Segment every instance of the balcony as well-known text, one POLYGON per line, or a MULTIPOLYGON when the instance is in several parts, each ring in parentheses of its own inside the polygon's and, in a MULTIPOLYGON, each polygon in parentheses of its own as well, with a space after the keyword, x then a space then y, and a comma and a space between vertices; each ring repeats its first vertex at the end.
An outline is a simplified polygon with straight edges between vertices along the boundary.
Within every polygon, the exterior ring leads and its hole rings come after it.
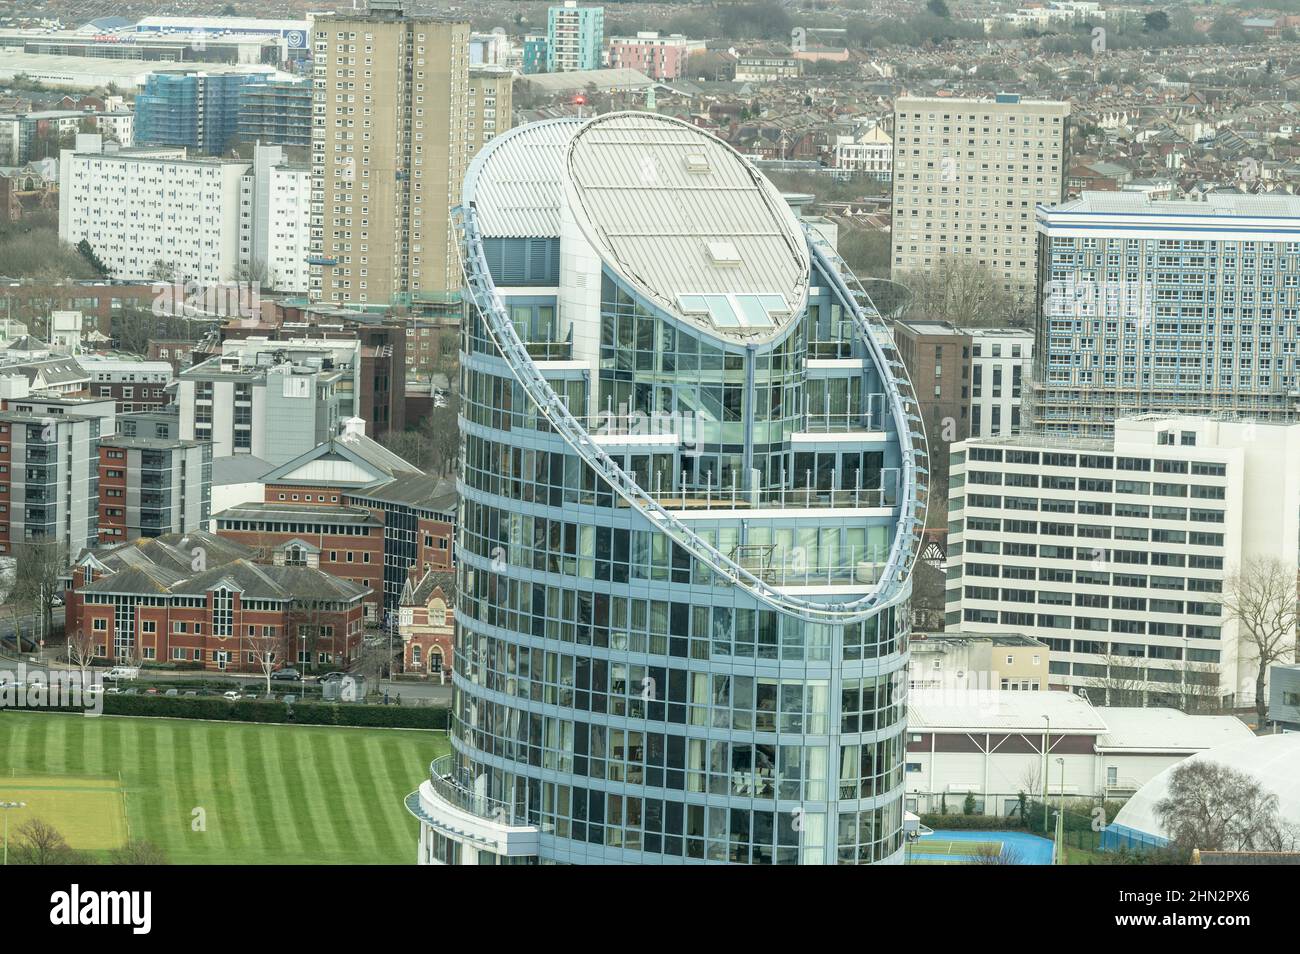
POLYGON ((489 853, 516 863, 535 858, 539 849, 540 832, 537 826, 529 824, 517 807, 476 792, 471 780, 454 777, 454 756, 443 756, 430 765, 430 778, 404 799, 407 811, 421 822, 421 861, 424 861, 423 848, 426 826, 461 845, 463 852, 470 849, 489 853))

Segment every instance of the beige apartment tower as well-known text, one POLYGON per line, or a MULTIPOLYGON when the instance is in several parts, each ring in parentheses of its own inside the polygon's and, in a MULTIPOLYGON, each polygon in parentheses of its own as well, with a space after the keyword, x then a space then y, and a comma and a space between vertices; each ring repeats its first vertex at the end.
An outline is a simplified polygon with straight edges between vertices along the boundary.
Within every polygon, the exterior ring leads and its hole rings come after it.
POLYGON ((488 141, 511 128, 512 113, 513 70, 497 66, 475 66, 469 70, 469 88, 467 164, 488 141))
POLYGON ((314 19, 312 36, 316 95, 313 136, 312 298, 342 304, 454 302, 460 287, 459 266, 452 238, 450 207, 456 201, 469 159, 468 87, 469 23, 405 16, 394 0, 371 0, 368 13, 321 16, 314 19))
POLYGON ((1016 95, 1000 95, 993 99, 962 99, 902 97, 895 101, 892 275, 897 279, 908 271, 933 269, 955 260, 989 268, 1005 290, 1031 302, 1036 286, 1036 205, 1056 205, 1063 200, 1070 105, 1065 102, 1025 100, 1016 95))

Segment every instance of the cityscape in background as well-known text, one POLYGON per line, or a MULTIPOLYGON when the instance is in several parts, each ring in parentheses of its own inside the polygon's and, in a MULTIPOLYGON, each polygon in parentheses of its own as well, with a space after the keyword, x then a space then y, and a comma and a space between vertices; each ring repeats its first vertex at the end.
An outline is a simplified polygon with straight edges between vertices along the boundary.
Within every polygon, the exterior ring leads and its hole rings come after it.
POLYGON ((146 3, 0 4, 0 766, 6 863, 258 864, 581 865, 1300 865, 1300 98, 1300 7, 1079 0, 757 0, 724 4, 493 0, 469 7, 401 0, 146 3))

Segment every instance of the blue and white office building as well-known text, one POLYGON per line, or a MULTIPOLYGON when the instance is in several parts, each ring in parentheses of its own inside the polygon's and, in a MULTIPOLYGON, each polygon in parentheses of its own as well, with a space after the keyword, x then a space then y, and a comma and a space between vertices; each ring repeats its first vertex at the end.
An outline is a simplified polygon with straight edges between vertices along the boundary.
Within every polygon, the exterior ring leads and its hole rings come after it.
POLYGON ((803 228, 775 188, 725 143, 687 124, 650 113, 612 113, 589 120, 552 120, 519 127, 491 141, 472 163, 457 214, 470 308, 462 332, 462 435, 452 747, 406 804, 419 819, 421 863, 831 864, 901 862, 910 574, 924 517, 925 451, 913 394, 889 335, 832 249, 803 228))
POLYGON ((1211 194, 1200 200, 1152 200, 1147 194, 1089 192, 1060 206, 1037 208, 1039 303, 1034 379, 1025 414, 1036 424, 1053 431, 1105 437, 1118 417, 1147 412, 1246 415, 1265 420, 1294 420, 1300 396, 1296 349, 1300 302, 1300 196, 1211 194))

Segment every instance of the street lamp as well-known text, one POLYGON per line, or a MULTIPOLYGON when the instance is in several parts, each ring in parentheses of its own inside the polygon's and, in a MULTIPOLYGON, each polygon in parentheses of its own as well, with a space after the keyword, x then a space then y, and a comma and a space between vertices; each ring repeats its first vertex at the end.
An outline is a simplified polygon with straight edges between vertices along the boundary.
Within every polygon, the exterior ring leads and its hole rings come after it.
POLYGON ((7 866, 9 835, 9 817, 8 810, 26 808, 26 802, 16 802, 4 801, 0 803, 0 810, 5 810, 4 817, 4 835, 3 858, 3 864, 7 866))
POLYGON ((1059 757, 1055 760, 1061 767, 1061 780, 1056 830, 1054 842, 1054 864, 1061 863, 1062 848, 1064 831, 1063 829, 1064 809, 1065 758, 1059 757))
POLYGON ((1048 774, 1049 770, 1048 759, 1048 750, 1050 739, 1050 716, 1043 715, 1046 725, 1043 738, 1042 755, 1042 765, 1044 812, 1044 835, 1048 830, 1048 774))

